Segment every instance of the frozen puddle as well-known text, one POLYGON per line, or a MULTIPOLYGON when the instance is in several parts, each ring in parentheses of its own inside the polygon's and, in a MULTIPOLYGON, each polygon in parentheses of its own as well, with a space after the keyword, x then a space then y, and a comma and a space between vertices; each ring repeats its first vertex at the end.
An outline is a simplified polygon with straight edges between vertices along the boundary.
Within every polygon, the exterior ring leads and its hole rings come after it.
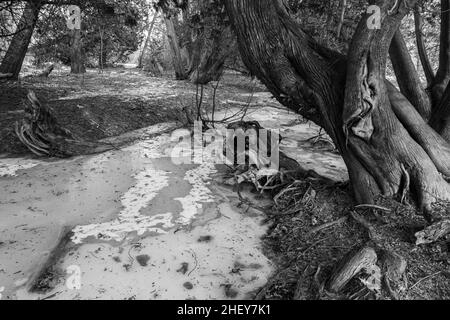
POLYGON ((174 227, 171 221, 172 214, 159 214, 151 216, 144 216, 140 214, 140 210, 146 207, 150 202, 163 189, 168 186, 167 172, 155 170, 152 168, 148 168, 135 176, 137 183, 125 193, 122 199, 123 210, 119 213, 118 218, 110 222, 83 226, 78 226, 73 229, 74 234, 71 240, 76 244, 80 244, 85 240, 90 237, 103 240, 110 240, 121 241, 130 233, 135 231, 140 236, 146 232, 165 233, 162 229, 155 227, 159 225, 166 228, 174 227))
POLYGON ((67 161, 59 161, 51 165, 31 167, 15 176, 0 180, 0 190, 9 191, 1 193, 0 258, 0 286, 5 286, 2 298, 15 299, 144 299, 218 299, 251 298, 256 291, 265 284, 272 271, 272 266, 262 252, 260 238, 267 232, 267 226, 261 225, 264 218, 262 212, 240 212, 236 193, 213 183, 222 170, 209 162, 199 165, 175 165, 169 156, 175 143, 164 133, 156 137, 148 137, 169 127, 160 125, 141 132, 141 140, 131 146, 92 157, 82 157, 67 161), (61 247, 57 245, 65 226, 71 230, 69 243, 61 247), (30 289, 35 283, 52 283, 52 289, 31 293, 30 289), (42 273, 48 266, 49 259, 56 259, 51 265, 57 276, 53 279, 42 273))

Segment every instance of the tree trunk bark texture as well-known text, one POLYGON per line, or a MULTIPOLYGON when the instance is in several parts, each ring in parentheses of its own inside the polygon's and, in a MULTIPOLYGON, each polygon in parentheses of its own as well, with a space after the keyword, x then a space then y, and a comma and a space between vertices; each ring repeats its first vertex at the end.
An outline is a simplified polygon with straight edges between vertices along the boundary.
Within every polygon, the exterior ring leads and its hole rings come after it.
POLYGON ((71 31, 72 35, 71 48, 71 73, 76 74, 81 74, 86 72, 85 66, 84 64, 83 51, 82 42, 81 31, 80 29, 76 29, 71 31))
POLYGON ((143 66, 143 60, 145 57, 146 52, 149 45, 153 29, 156 22, 158 16, 158 12, 155 12, 149 27, 147 31, 147 34, 143 45, 142 50, 139 56, 138 61, 138 68, 142 68, 143 66))
MULTIPOLYGON (((249 70, 260 79, 281 103, 324 128, 336 144, 347 166, 357 202, 369 204, 374 202, 379 195, 404 197, 407 191, 411 191, 416 197, 419 206, 426 213, 431 212, 432 203, 450 200, 450 187, 446 179, 450 174, 450 146, 445 135, 447 124, 441 121, 440 126, 444 128, 436 132, 427 122, 428 100, 421 91, 417 92, 404 85, 404 94, 385 80, 385 72, 390 46, 403 18, 416 1, 377 0, 373 3, 381 7, 382 17, 381 30, 369 29, 367 24, 368 14, 363 16, 353 38, 348 58, 321 46, 303 31, 288 13, 282 0, 223 0, 237 37, 242 58, 249 70), (415 95, 404 96, 410 91, 415 95)), ((449 99, 440 109, 443 114, 449 115, 449 99)), ((445 54, 442 54, 442 68, 446 70, 445 54)), ((409 62, 401 60, 404 64, 397 67, 410 66, 409 62)), ((450 96, 449 88, 441 96, 450 96)), ((398 41, 397 46, 401 48, 402 43, 398 41)))
POLYGON ((171 50, 172 57, 175 74, 177 80, 184 80, 188 78, 185 66, 183 62, 179 41, 175 28, 174 19, 175 18, 166 16, 165 15, 164 19, 166 27, 167 36, 171 50))
POLYGON ((192 45, 191 60, 189 69, 190 79, 193 83, 200 84, 206 84, 212 81, 218 81, 223 74, 225 63, 232 51, 235 43, 235 39, 231 33, 231 29, 227 27, 221 30, 217 30, 213 29, 209 30, 204 30, 197 38, 192 45))
POLYGON ((18 79, 28 48, 35 27, 37 22, 41 6, 40 1, 30 2, 26 2, 24 10, 17 27, 17 32, 13 37, 0 67, 0 74, 11 74, 11 79, 18 79))

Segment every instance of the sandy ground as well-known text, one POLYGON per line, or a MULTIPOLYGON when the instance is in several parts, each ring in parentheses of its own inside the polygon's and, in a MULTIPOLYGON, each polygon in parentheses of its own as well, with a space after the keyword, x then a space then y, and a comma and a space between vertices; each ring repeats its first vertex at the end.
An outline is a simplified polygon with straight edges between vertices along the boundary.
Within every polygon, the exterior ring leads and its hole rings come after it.
MULTIPOLYGON (((240 209, 237 194, 219 183, 227 168, 209 163, 198 165, 180 165, 170 157, 176 142, 171 141, 170 129, 175 124, 167 123, 153 126, 141 131, 143 137, 131 146, 99 155, 56 161, 45 161, 22 158, 0 158, 0 290, 3 299, 218 299, 251 298, 267 281, 274 269, 272 264, 262 252, 261 237, 265 235, 269 226, 263 224, 264 214, 254 209, 246 210, 240 209)), ((314 148, 306 141, 318 134, 318 128, 299 121, 297 116, 284 110, 265 91, 251 95, 255 105, 250 108, 246 119, 260 121, 265 128, 280 129, 283 139, 282 150, 308 168, 336 180, 346 180, 347 176, 343 162, 329 147, 314 148)), ((243 94, 235 101, 221 101, 236 107, 248 100, 248 94, 243 94)), ((232 107, 225 112, 234 112, 232 107)))

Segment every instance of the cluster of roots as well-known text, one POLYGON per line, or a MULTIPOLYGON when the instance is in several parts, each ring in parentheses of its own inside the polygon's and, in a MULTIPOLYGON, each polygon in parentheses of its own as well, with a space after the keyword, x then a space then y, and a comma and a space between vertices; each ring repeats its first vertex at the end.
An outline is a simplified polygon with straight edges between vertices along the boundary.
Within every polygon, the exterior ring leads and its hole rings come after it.
MULTIPOLYGON (((417 285, 414 280, 408 279, 408 266, 412 270, 417 269, 419 258, 413 256, 410 252, 432 250, 434 246, 443 244, 447 248, 450 238, 450 220, 446 218, 450 212, 450 203, 437 203, 433 208, 434 213, 441 218, 433 222, 428 222, 415 210, 415 205, 399 202, 389 198, 380 197, 375 204, 352 206, 340 209, 345 213, 335 218, 336 212, 329 212, 331 221, 297 231, 306 233, 301 236, 304 242, 312 242, 311 249, 316 244, 316 236, 334 228, 341 228, 345 225, 350 229, 354 229, 358 237, 350 241, 350 248, 338 258, 333 257, 326 266, 313 267, 309 264, 303 272, 297 271, 297 287, 292 298, 301 299, 401 299, 410 298, 412 289, 417 285), (310 295, 313 287, 314 294, 310 295)), ((243 165, 234 167, 227 182, 238 186, 243 183, 251 183, 257 193, 270 193, 273 198, 273 207, 266 211, 271 221, 284 220, 283 229, 286 222, 307 220, 306 216, 319 211, 326 211, 328 206, 324 202, 323 194, 338 189, 350 193, 349 183, 338 183, 323 177, 311 170, 306 170, 294 160, 281 153, 280 159, 281 167, 278 172, 270 174, 265 170, 256 166, 243 165)), ((267 286, 266 290, 277 286, 276 279, 267 286)), ((239 186, 237 190, 242 201, 249 202, 239 193, 239 186)), ((267 298, 264 292, 256 298, 267 298)), ((288 250, 294 251, 293 243, 288 250)), ((304 243, 298 243, 299 248, 304 243)), ((281 231, 282 234, 290 231, 281 231)), ((443 271, 440 275, 447 274, 443 271)), ((349 194, 346 198, 351 199, 349 194)))
MULTIPOLYGON (((348 184, 329 184, 311 176, 295 181, 274 193, 274 204, 268 214, 274 225, 266 240, 270 256, 279 263, 279 270, 265 289, 267 291, 259 298, 306 299, 350 299, 355 300, 378 299, 409 299, 428 297, 421 284, 437 281, 440 289, 450 296, 450 282, 448 270, 450 270, 450 221, 444 218, 431 225, 420 215, 413 205, 403 204, 389 198, 378 197, 375 205, 363 205, 353 206, 348 184)), ((440 203, 433 209, 446 217, 450 211, 450 203, 440 203)))
POLYGON ((60 125, 56 119, 53 110, 40 102, 33 91, 30 91, 27 96, 28 100, 25 109, 25 116, 20 123, 16 123, 15 128, 15 132, 22 143, 33 153, 38 156, 57 157, 63 158, 73 156, 88 154, 93 154, 113 149, 113 145, 97 142, 88 142, 76 136, 68 130, 60 125))

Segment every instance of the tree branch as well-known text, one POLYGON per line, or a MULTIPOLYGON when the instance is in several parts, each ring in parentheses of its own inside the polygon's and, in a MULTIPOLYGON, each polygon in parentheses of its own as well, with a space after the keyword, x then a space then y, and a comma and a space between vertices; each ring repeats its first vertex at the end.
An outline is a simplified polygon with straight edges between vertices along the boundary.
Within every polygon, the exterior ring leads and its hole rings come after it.
POLYGON ((345 18, 345 14, 347 2, 347 0, 341 0, 341 7, 340 18, 339 23, 337 29, 337 38, 340 38, 345 18))
POLYGON ((426 49, 423 37, 423 33, 422 29, 423 25, 423 22, 419 6, 416 6, 414 13, 415 28, 416 42, 419 55, 421 62, 427 81, 428 85, 431 86, 434 80, 435 76, 434 72, 431 65, 426 49))
POLYGON ((448 83, 450 79, 450 0, 441 0, 441 24, 440 45, 439 66, 434 83, 432 89, 433 98, 435 105, 439 104, 441 100, 448 83))
POLYGON ((440 101, 435 108, 430 124, 446 141, 450 143, 450 82, 449 82, 446 89, 443 94, 440 101))
POLYGON ((400 30, 398 30, 395 35, 391 44, 389 52, 401 93, 406 97, 425 120, 429 120, 431 113, 431 101, 422 85, 419 75, 410 55, 406 44, 400 30))
POLYGON ((441 0, 441 20, 440 51, 440 63, 438 71, 438 81, 450 77, 450 0, 441 0))

